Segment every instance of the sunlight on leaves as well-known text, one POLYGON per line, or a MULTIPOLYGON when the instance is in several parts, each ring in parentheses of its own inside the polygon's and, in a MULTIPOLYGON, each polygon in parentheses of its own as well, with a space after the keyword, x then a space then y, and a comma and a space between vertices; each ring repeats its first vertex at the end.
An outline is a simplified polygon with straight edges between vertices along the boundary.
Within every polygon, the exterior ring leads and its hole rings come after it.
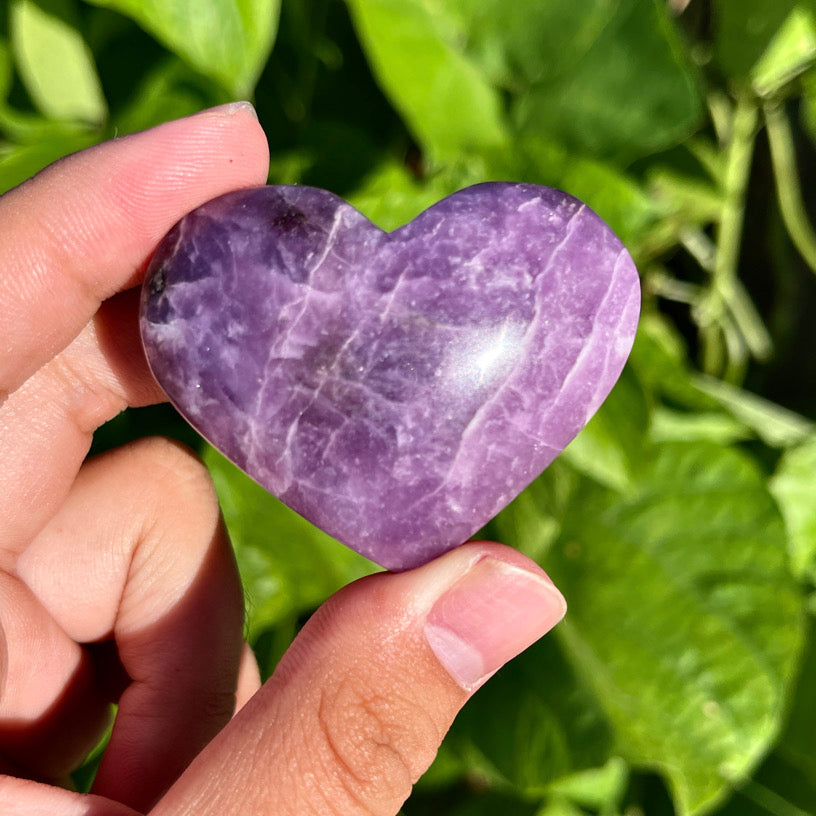
POLYGON ((556 630, 582 680, 591 687, 614 729, 620 754, 635 764, 660 770, 670 782, 678 814, 703 813, 751 770, 777 737, 784 712, 784 702, 802 640, 802 597, 788 571, 785 528, 773 500, 750 461, 730 450, 708 442, 663 443, 642 472, 639 491, 626 497, 586 482, 573 498, 574 512, 566 514, 561 537, 548 556, 547 567, 571 605, 566 619, 556 630))
POLYGON ((779 92, 789 82, 809 69, 816 61, 816 19, 811 11, 797 6, 782 25, 761 57, 750 72, 753 88, 759 96, 768 97, 779 92))
POLYGON ((507 140, 499 95, 476 65, 466 57, 460 43, 455 43, 448 19, 434 5, 415 0, 347 0, 362 43, 377 79, 416 137, 435 159, 455 158, 459 153, 505 146, 507 140))
POLYGON ((582 806, 594 809, 601 809, 619 805, 624 796, 629 779, 629 769, 627 763, 619 757, 612 756, 604 766, 581 771, 558 780, 550 786, 550 792, 567 798, 582 806))
POLYGON ((794 573, 801 577, 807 573, 816 578, 816 499, 814 495, 816 488, 816 435, 802 444, 789 450, 784 454, 770 483, 770 489, 777 500, 784 516, 790 536, 791 557, 794 573))
POLYGON ((731 76, 747 76, 787 17, 796 9, 816 11, 816 0, 755 0, 715 0, 713 5, 715 28, 714 54, 719 67, 731 76))
POLYGON ((243 98, 251 96, 262 68, 270 53, 277 29, 280 0, 87 0, 94 4, 112 9, 128 16, 203 74, 216 80, 234 97, 243 98))
POLYGON ((515 93, 522 92, 531 84, 548 82, 571 71, 580 63, 606 26, 613 20, 622 0, 550 0, 546 2, 508 3, 504 0, 447 0, 444 4, 457 19, 459 35, 466 44, 466 49, 492 77, 493 81, 515 93))
POLYGON ((94 59, 78 28, 77 6, 73 0, 12 0, 9 10, 11 42, 18 71, 33 102, 42 113, 54 119, 92 123, 101 123, 107 115, 107 107, 94 63, 94 59))
POLYGON ((686 56, 678 33, 669 19, 664 6, 648 0, 621 0, 613 20, 609 22, 574 69, 552 81, 535 86, 515 104, 515 117, 524 134, 543 133, 570 149, 594 156, 620 156, 628 159, 658 150, 692 131, 702 113, 701 95, 696 74, 686 56))

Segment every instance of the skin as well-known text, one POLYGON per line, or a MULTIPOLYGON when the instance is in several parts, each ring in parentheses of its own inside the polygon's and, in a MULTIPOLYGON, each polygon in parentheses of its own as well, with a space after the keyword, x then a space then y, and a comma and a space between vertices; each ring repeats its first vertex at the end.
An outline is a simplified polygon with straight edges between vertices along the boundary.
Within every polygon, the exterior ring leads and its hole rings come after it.
POLYGON ((142 406, 165 399, 148 371, 137 332, 138 286, 156 243, 185 212, 225 191, 265 183, 269 156, 265 137, 248 105, 223 107, 100 145, 64 159, 0 198, 0 313, 4 320, 0 340, 0 582, 0 813, 59 816, 123 816, 127 814, 395 814, 431 761, 456 712, 490 673, 552 626, 564 612, 563 600, 538 567, 520 554, 494 543, 470 543, 415 571, 375 575, 342 589, 313 616, 270 680, 261 689, 256 664, 242 637, 243 599, 237 570, 206 469, 189 451, 164 439, 148 439, 86 460, 94 430, 128 406, 142 406), (476 608, 488 621, 500 615, 501 639, 463 630, 480 649, 479 678, 456 669, 425 634, 428 621, 458 620, 476 608), (61 786, 105 729, 112 700, 120 707, 91 796, 61 786), (508 610, 500 584, 519 602, 508 610))

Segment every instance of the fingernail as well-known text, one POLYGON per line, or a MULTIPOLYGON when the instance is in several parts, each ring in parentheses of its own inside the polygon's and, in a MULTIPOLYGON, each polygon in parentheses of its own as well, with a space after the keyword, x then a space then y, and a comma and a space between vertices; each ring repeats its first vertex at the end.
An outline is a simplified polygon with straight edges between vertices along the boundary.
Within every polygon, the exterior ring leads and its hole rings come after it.
POLYGON ((470 692, 474 691, 507 662, 545 634, 562 619, 566 611, 566 602, 561 594, 547 577, 488 556, 477 562, 434 603, 426 619, 425 634, 428 643, 440 662, 461 687, 470 692))
POLYGON ((236 101, 211 108, 201 112, 206 113, 217 112, 232 115, 244 111, 251 113, 255 119, 258 119, 257 112, 252 104, 248 101, 236 101))

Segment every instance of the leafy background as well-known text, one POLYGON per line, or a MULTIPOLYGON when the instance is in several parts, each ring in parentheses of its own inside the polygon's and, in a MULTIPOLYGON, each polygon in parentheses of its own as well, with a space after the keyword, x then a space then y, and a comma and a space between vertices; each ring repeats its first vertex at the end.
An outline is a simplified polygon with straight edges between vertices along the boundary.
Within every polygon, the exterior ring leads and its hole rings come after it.
MULTIPOLYGON (((644 286, 643 317, 630 364, 600 413, 554 465, 489 525, 486 534, 519 547, 541 562, 566 592, 571 612, 554 633, 503 670, 469 703, 403 813, 531 816, 816 813, 816 654, 814 632, 816 561, 816 277, 816 243, 807 212, 814 207, 816 124, 816 0, 164 0, 8 0, 0 5, 0 190, 8 189, 67 152, 235 98, 254 100, 272 147, 271 183, 310 183, 342 194, 383 227, 394 228, 449 192, 479 180, 516 179, 558 186, 584 199, 614 227, 637 260, 644 286)), ((247 588, 250 638, 267 675, 305 618, 332 590, 375 568, 290 513, 205 445, 166 406, 121 414, 95 437, 96 451, 155 431, 179 437, 201 450, 216 482, 247 588)))

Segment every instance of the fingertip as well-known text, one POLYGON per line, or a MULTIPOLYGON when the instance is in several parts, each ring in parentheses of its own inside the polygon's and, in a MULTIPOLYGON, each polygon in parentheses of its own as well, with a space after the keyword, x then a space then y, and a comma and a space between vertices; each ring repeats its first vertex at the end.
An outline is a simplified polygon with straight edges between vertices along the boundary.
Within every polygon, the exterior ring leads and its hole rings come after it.
POLYGON ((239 100, 211 108, 202 112, 205 113, 217 114, 227 116, 232 116, 245 113, 248 114, 258 121, 257 111, 252 103, 246 100, 239 100))
POLYGON ((248 101, 242 100, 204 109, 182 118, 164 123, 151 130, 156 131, 163 129, 178 129, 192 133, 196 131, 207 134, 213 131, 217 133, 226 131, 238 137, 244 144, 253 173, 252 184, 261 184, 267 179, 269 160, 269 149, 267 137, 260 123, 256 108, 248 101))
POLYGON ((247 102, 238 102, 207 109, 187 117, 162 124, 150 130, 123 137, 117 146, 120 150, 118 163, 119 183, 108 187, 113 199, 108 203, 114 211, 127 212, 131 219, 131 230, 138 229, 142 245, 149 247, 151 253, 156 244, 180 217, 209 200, 231 190, 262 185, 267 181, 269 165, 269 149, 266 135, 251 104, 247 102), (130 139, 134 142, 122 151, 122 143, 130 139))
POLYGON ((566 601, 549 577, 532 562, 524 564, 513 558, 502 558, 505 553, 485 552, 469 564, 461 576, 436 599, 425 620, 424 632, 427 642, 444 669, 466 692, 472 693, 505 664, 551 630, 566 614, 566 601))

